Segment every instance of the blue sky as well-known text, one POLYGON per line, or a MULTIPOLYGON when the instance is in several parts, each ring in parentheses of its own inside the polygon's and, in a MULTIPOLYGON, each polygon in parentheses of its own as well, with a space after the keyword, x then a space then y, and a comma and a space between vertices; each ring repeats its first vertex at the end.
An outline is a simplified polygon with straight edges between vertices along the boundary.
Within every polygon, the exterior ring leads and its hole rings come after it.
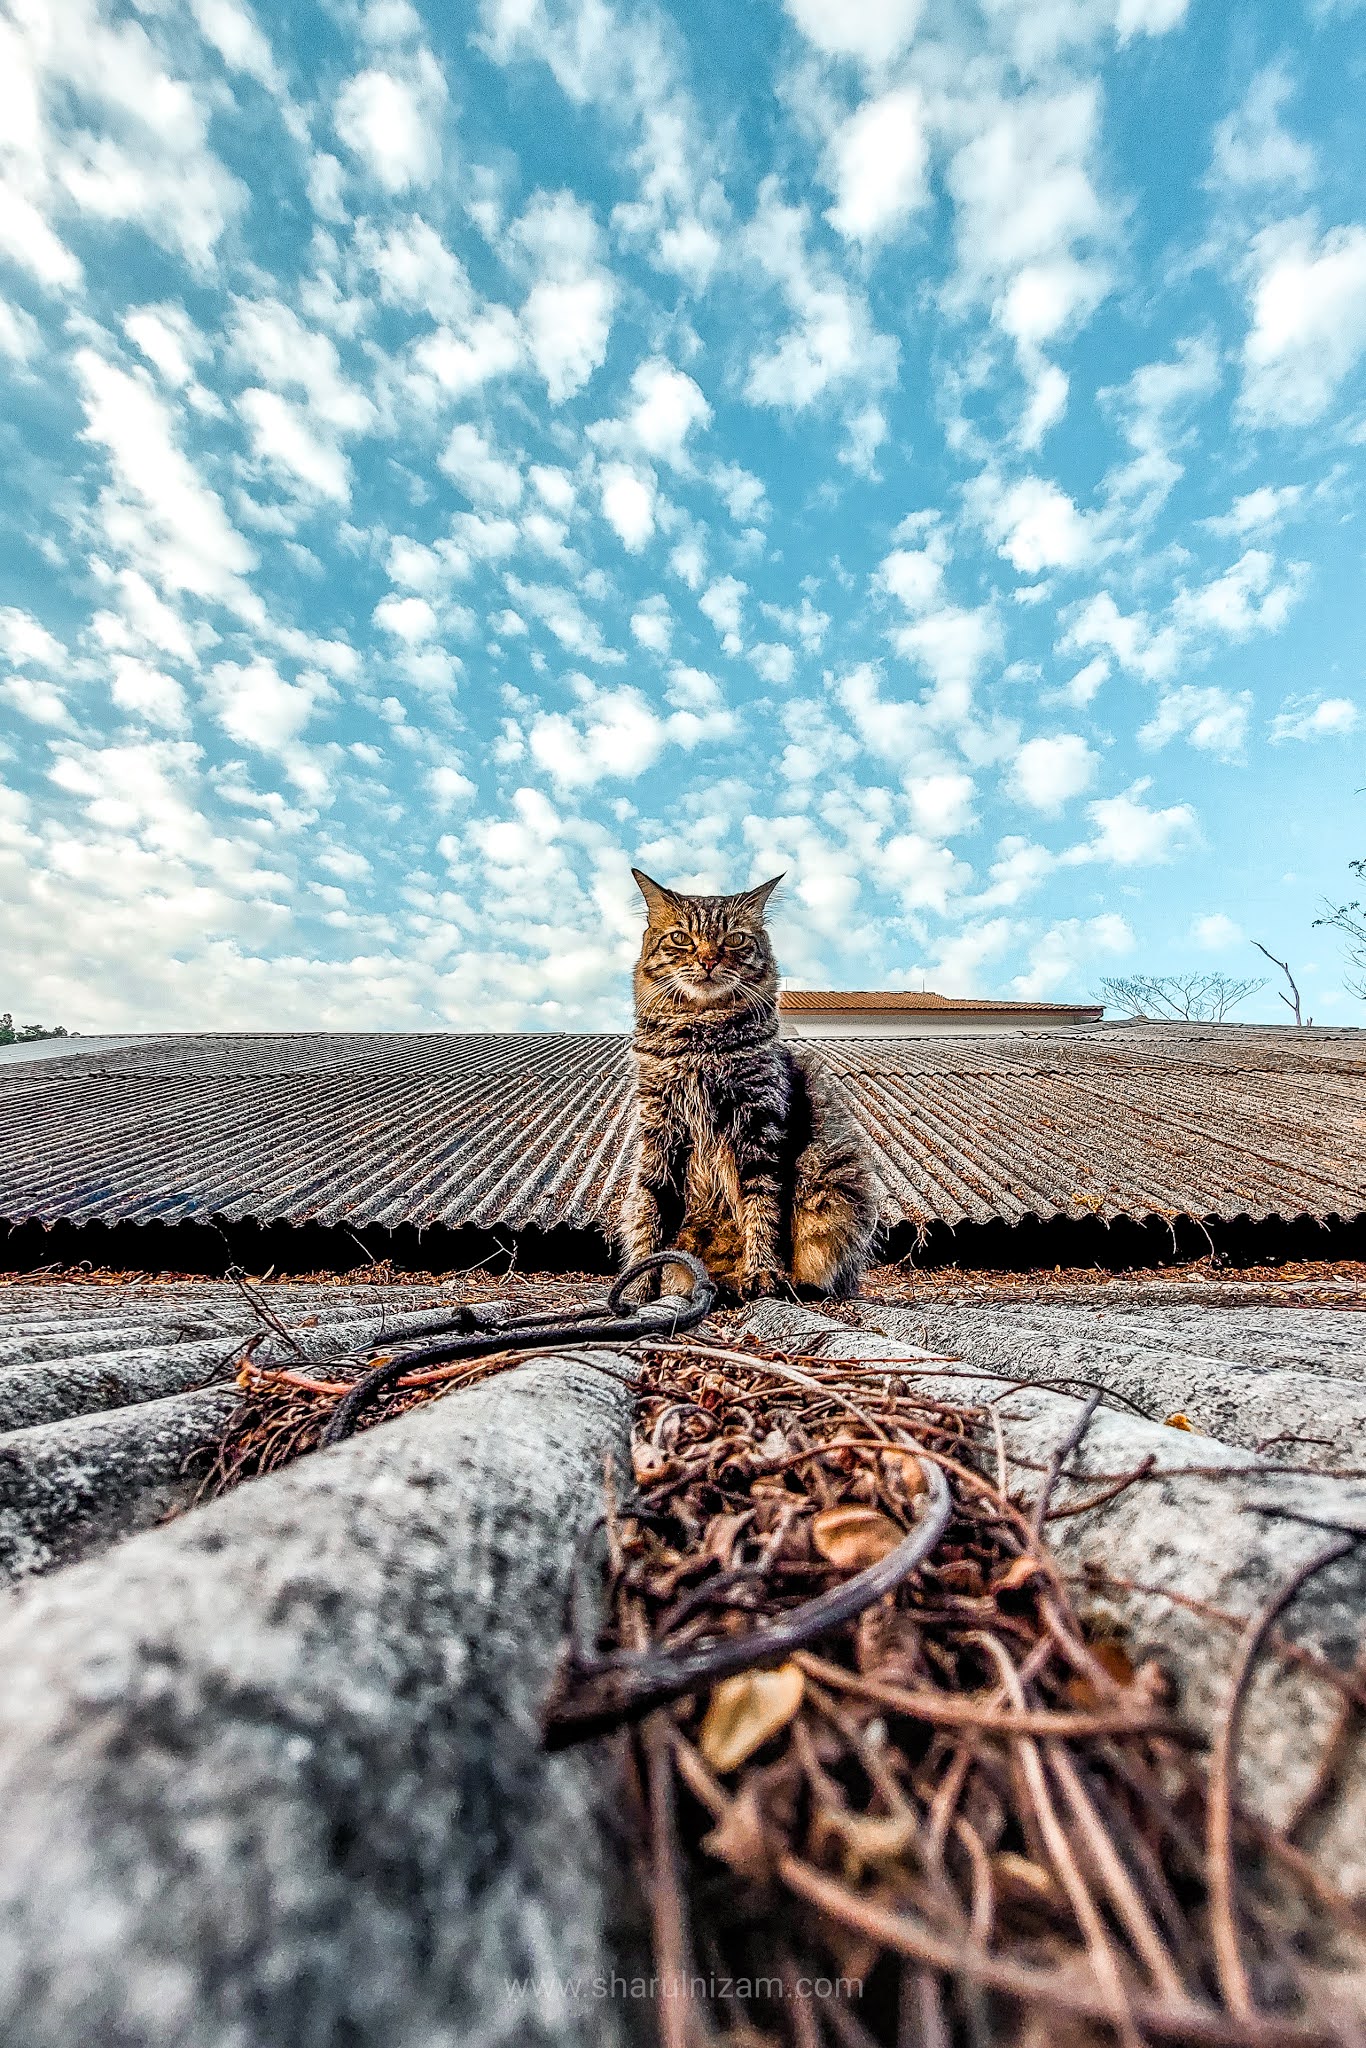
MULTIPOLYGON (((619 1027, 640 917, 629 864, 685 885, 734 889, 786 869, 775 917, 783 968, 796 983, 1072 998, 1113 972, 1259 968, 1252 937, 1291 957, 1318 1021, 1364 1021, 1316 911, 1366 848, 1361 517, 1366 415, 1366 12, 1183 0, 796 0, 661 7, 611 0, 285 5, 253 14, 238 0, 0 0, 0 456, 0 1005, 77 1028, 619 1027)), ((1270 987, 1242 1015, 1276 1015, 1270 987)))

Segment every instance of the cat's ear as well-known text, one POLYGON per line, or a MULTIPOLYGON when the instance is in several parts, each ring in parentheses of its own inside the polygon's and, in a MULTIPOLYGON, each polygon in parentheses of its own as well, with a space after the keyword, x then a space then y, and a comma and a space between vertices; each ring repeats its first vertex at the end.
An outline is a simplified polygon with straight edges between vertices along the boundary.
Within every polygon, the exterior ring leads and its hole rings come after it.
POLYGON ((669 907, 676 900, 672 891, 659 884, 640 870, 633 867, 631 873, 645 900, 649 914, 653 915, 669 907))
POLYGON ((785 876, 781 874, 746 892, 742 893, 738 900, 743 909, 758 918, 762 918, 766 906, 771 896, 785 876))

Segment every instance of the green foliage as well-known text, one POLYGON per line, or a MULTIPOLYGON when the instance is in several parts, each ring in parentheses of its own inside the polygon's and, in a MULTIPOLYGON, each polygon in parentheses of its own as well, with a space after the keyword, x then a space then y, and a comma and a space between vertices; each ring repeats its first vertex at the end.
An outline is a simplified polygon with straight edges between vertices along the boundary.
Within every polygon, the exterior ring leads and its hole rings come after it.
POLYGON ((58 1026, 50 1029, 36 1024, 28 1024, 16 1028, 9 1012, 0 1013, 0 1045, 5 1045, 57 1038, 64 1038, 69 1035, 65 1026, 58 1026))

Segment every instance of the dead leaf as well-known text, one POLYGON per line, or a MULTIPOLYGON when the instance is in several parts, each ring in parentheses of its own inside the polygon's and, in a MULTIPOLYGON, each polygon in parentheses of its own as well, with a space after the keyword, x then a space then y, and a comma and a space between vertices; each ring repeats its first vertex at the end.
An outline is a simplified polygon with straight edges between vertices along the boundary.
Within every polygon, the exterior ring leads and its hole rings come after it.
POLYGON ((632 1448, 632 1459, 633 1475, 638 1486, 647 1487, 656 1483, 668 1474, 675 1461, 667 1454, 648 1442, 636 1442, 632 1448))
POLYGON ((1206 1434, 1196 1426, 1184 1412, 1177 1411, 1164 1418, 1164 1425, 1179 1430, 1190 1433, 1202 1435, 1206 1434))
POLYGON ((757 1788, 750 1782, 726 1808, 720 1820, 702 1840, 701 1847, 709 1855, 723 1862, 738 1875, 755 1882, 764 1882, 771 1873, 771 1860, 765 1834, 757 1788))
POLYGON ((1101 1639, 1090 1644, 1091 1653, 1113 1679, 1122 1686, 1132 1685, 1136 1675, 1133 1663, 1124 1647, 1118 1641, 1101 1639))
POLYGON ((844 1569, 862 1570, 884 1558, 904 1540, 906 1532, 880 1511, 869 1507, 841 1505, 823 1510, 812 1519, 812 1538, 819 1555, 844 1569))
POLYGON ((710 1701, 698 1737, 698 1746, 707 1763, 721 1776, 733 1771, 792 1720, 801 1705, 805 1682, 800 1668, 789 1662, 773 1670, 754 1670, 720 1681, 712 1690, 710 1701))
POLYGON ((830 1816, 831 1824, 840 1839, 844 1855, 844 1871, 847 1882, 858 1882, 868 1867, 899 1860, 916 1836, 918 1829, 917 1817, 909 1808, 896 1814, 876 1816, 836 1813, 830 1816))
POLYGON ((1042 1904, 1053 1904, 1059 1900, 1060 1894, 1056 1882, 1047 1870, 1030 1859, 1013 1851, 1002 1851, 992 1857, 992 1870, 998 1884, 1008 1895, 1042 1904))

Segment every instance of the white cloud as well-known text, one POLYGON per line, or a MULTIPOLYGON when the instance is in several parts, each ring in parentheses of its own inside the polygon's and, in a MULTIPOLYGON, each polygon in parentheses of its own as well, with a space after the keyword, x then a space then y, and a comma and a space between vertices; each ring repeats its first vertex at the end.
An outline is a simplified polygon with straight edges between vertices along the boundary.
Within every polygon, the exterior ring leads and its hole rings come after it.
POLYGON ((1155 810, 1142 801, 1152 782, 1142 777, 1121 794, 1088 804, 1088 813, 1098 831, 1089 846, 1075 849, 1069 859, 1100 859, 1122 867, 1166 863, 1197 841, 1200 831, 1194 810, 1186 803, 1155 810))
POLYGON ((599 422, 589 433, 601 446, 638 453, 683 471, 691 471, 692 463, 686 441, 694 428, 706 428, 712 417, 712 409, 696 381, 657 356, 639 364, 631 377, 631 403, 623 419, 599 422))
POLYGON ((1115 28, 1121 43, 1130 40, 1137 34, 1160 35, 1179 25, 1185 17, 1190 0, 1118 0, 1115 10, 1115 28))
POLYGON ((791 648, 781 643, 758 643, 749 649, 747 657, 759 676, 770 685, 779 686, 785 685, 791 681, 795 667, 795 658, 791 648))
POLYGON ((759 478, 737 464, 716 464, 708 471, 708 481, 722 496, 732 519, 740 524, 766 520, 770 513, 764 484, 759 478))
POLYGON ((569 473, 559 467, 535 464, 528 471, 531 483, 545 504, 558 514, 566 516, 572 511, 576 500, 575 481, 569 473))
POLYGON ((898 351, 896 340, 875 330, 866 300, 853 291, 826 260, 805 248, 809 216, 806 207, 788 207, 782 202, 777 179, 770 177, 762 185, 755 217, 745 237, 746 253, 778 288, 794 324, 771 348, 757 350, 750 359, 745 395, 754 403, 800 412, 830 390, 852 385, 880 389, 895 380, 898 351))
POLYGON ((1303 587, 1304 569, 1296 564, 1278 582, 1274 557, 1264 550, 1247 550, 1232 567, 1206 585, 1180 591, 1172 607, 1173 621, 1179 630, 1209 632, 1233 639, 1241 639, 1258 630, 1277 630, 1286 620, 1303 587))
POLYGON ((816 609, 808 596, 804 595, 798 607, 786 607, 763 602, 760 607, 765 616, 772 620, 786 635, 799 639, 804 649, 813 653, 819 651, 830 623, 829 615, 816 609))
POLYGON ((981 992, 984 967, 1008 950, 1015 937, 1015 927, 1009 919, 995 918, 980 924, 970 925, 938 942, 932 957, 930 976, 937 992, 952 997, 971 996, 981 992))
POLYGON ((422 337, 413 349, 414 389, 420 392, 422 378, 430 377, 449 397, 460 398, 517 369, 524 359, 523 333, 516 317, 507 307, 494 305, 467 319, 459 329, 445 325, 422 337))
POLYGON ((164 587, 251 608, 240 579, 256 565, 253 551, 233 527, 218 496, 204 484, 176 441, 173 416, 142 376, 116 369, 91 349, 83 347, 73 358, 86 412, 85 437, 107 448, 115 484, 100 498, 103 522, 112 546, 131 555, 154 581, 164 587))
POLYGON ((918 89, 904 85, 865 103, 838 130, 830 142, 825 178, 836 199, 826 216, 843 238, 870 246, 895 234, 928 199, 929 148, 925 130, 925 108, 918 89))
POLYGON ((653 474, 648 468, 638 470, 623 463, 607 463, 599 472, 598 481, 603 516, 629 552, 639 552, 654 533, 657 490, 653 474))
POLYGON ((1252 263, 1255 278, 1250 297, 1251 325, 1244 344, 1241 412, 1254 425, 1306 426, 1324 414, 1366 350, 1366 226, 1338 227, 1316 238, 1310 221, 1304 218, 1264 230, 1254 239, 1252 263))
POLYGON ((391 594, 379 602, 373 613, 374 622, 386 633, 405 644, 414 645, 430 640, 437 632, 438 622, 435 610, 424 598, 416 596, 401 597, 391 594))
MULTIPOLYGON (((1144 612, 1121 613, 1109 590, 1098 593, 1077 609, 1058 645, 1062 651, 1101 649, 1125 669, 1153 680, 1169 674, 1176 664, 1180 652, 1178 635, 1170 628, 1155 629, 1144 612)), ((1094 670, 1093 662, 1083 674, 1094 670)))
POLYGON ((509 510, 519 502, 523 489, 521 473, 517 466, 499 455, 485 435, 473 423, 463 422, 453 428, 439 460, 440 466, 460 487, 475 505, 509 510))
POLYGON ((882 405, 870 403, 849 414, 845 419, 846 436, 844 444, 838 451, 838 460, 857 474, 873 481, 881 480, 876 465, 877 452, 888 434, 888 421, 882 405))
POLYGON ((1018 835, 1008 835, 999 842, 996 858, 991 866, 989 885, 976 900, 979 908, 1012 906, 1034 891, 1051 875, 1058 864, 1057 858, 1051 851, 1018 835))
POLYGON ((1310 696, 1290 697, 1271 723, 1270 736, 1273 743, 1343 737, 1356 730, 1360 720, 1359 708, 1352 700, 1342 697, 1314 698, 1310 696))
POLYGON ((1081 736, 1073 734, 1034 737, 1019 748, 1011 768, 1011 788, 1019 800, 1048 815, 1055 815, 1093 783, 1100 759, 1081 736))
MULTIPOLYGON (((604 780, 633 780, 650 767, 671 743, 689 751, 705 739, 727 736, 733 729, 733 716, 716 700, 703 709, 680 708, 662 717, 639 690, 629 685, 607 690, 582 677, 573 680, 580 707, 576 713, 538 712, 532 722, 528 739, 532 757, 562 790, 584 789, 604 780)), ((685 671, 690 678, 701 672, 685 671)))
POLYGON ((340 433, 358 433, 374 423, 375 408, 371 400, 344 374, 336 346, 329 337, 307 327, 291 309, 276 299, 236 300, 234 306, 231 351, 274 391, 298 391, 317 420, 340 433))
POLYGON ((1184 471, 1174 452, 1187 438, 1186 420, 1193 409, 1219 387, 1221 373, 1218 353, 1209 340, 1201 335, 1180 340, 1172 357, 1141 365, 1123 385, 1103 389, 1098 396, 1119 418, 1123 435, 1133 451, 1129 460, 1108 472, 1104 484, 1110 500, 1131 507, 1138 518, 1151 518, 1165 501, 1184 471))
POLYGON ((973 805, 975 787, 972 776, 957 770, 947 770, 934 773, 908 776, 905 786, 917 827, 931 838, 947 838, 970 829, 974 822, 973 805))
POLYGON ((709 620, 725 642, 735 642, 734 646, 727 646, 727 652, 738 652, 742 620, 742 602, 747 592, 747 586, 731 575, 712 582, 698 602, 699 609, 709 620))
POLYGON ((665 655, 669 652, 673 631, 673 618, 667 599, 660 595, 645 598, 630 618, 631 632, 637 643, 658 654, 665 655))
POLYGON ((1000 625, 990 607, 966 609, 947 604, 893 630, 890 639, 898 653, 927 672, 933 687, 926 711, 938 721, 954 725, 967 718, 976 682, 986 664, 1000 652, 1001 638, 1000 625))
POLYGON ((453 762, 442 762, 428 771, 427 785, 441 810, 448 810, 468 801, 476 794, 476 785, 453 762))
POLYGON ((1102 656, 1096 656, 1069 679, 1060 693, 1063 700, 1080 709, 1088 705, 1111 674, 1109 662, 1102 656))
POLYGON ((1191 745, 1225 759, 1235 759, 1242 755, 1253 701, 1251 691, 1231 693, 1218 686, 1187 685, 1163 692, 1154 715, 1138 731, 1137 738, 1142 745, 1159 748, 1183 733, 1191 745))
POLYGON ((596 622, 587 615, 572 592, 558 586, 523 582, 509 575, 506 580, 508 591, 522 611, 540 620, 566 652, 579 658, 605 663, 619 663, 624 658, 607 645, 596 622))
POLYGON ((787 12, 809 42, 826 55, 851 57, 870 67, 887 64, 911 43, 921 16, 923 0, 860 0, 858 5, 848 5, 845 0, 784 0, 787 12))
POLYGON ((246 191, 207 146, 208 99, 167 69, 165 55, 139 20, 112 18, 90 0, 65 0, 60 7, 19 6, 0 27, 0 74, 7 86, 2 154, 8 158, 8 187, 0 213, 0 244, 49 288, 71 290, 80 282, 81 268, 56 231, 55 217, 75 211, 91 221, 136 225, 204 278, 212 273, 217 242, 246 201, 246 191))
POLYGON ((1067 381, 1042 351, 1067 337, 1088 318, 1111 288, 1111 271, 1107 251, 1117 234, 1117 222, 1092 183, 1088 164, 1099 132, 1099 91, 1091 82, 1053 93, 1025 92, 1005 100, 989 93, 963 111, 972 132, 953 157, 946 179, 955 204, 957 271, 944 299, 955 312, 984 303, 997 327, 1012 343, 1029 389, 1019 437, 1023 446, 1035 446, 1063 414, 1067 381))
POLYGON ((1130 954, 1137 941, 1124 917, 1112 912, 1085 919, 1067 919, 1056 924, 1030 945, 1030 964, 1026 972, 1012 979, 1011 995, 1023 1000, 1041 1000, 1058 997, 1065 988, 1080 994, 1086 969, 1097 960, 1130 954))
POLYGON ((249 10, 234 0, 190 0, 191 11, 203 36, 219 54, 229 69, 253 78, 270 92, 281 95, 284 88, 268 42, 249 10))
POLYGON ((17 607, 0 607, 0 646, 8 660, 16 666, 35 664, 50 668, 66 669, 68 659, 67 650, 33 615, 17 607))
POLYGON ((307 409, 272 391, 252 387, 240 393, 236 404, 247 425, 255 458, 269 469, 302 487, 306 491, 345 505, 350 499, 351 465, 335 439, 317 428, 315 418, 307 409))
POLYGON ((969 505, 1003 556, 1022 574, 1035 575, 1048 568, 1074 569, 1089 558, 1096 546, 1092 523, 1078 511, 1071 498, 1050 480, 1029 475, 1006 487, 989 472, 975 480, 968 493, 969 505))
POLYGON ((881 671, 872 664, 865 663, 827 676, 827 684, 863 744, 876 755, 894 762, 909 773, 924 753, 926 718, 922 706, 903 698, 883 696, 881 671))
POLYGON ((619 15, 607 0, 569 9, 546 4, 546 0, 482 0, 483 49, 497 63, 508 64, 515 56, 546 63, 573 106, 596 106, 616 133, 610 137, 617 161, 637 177, 635 194, 613 208, 613 226, 625 239, 643 246, 653 264, 680 277, 694 290, 702 290, 721 257, 730 214, 719 176, 719 156, 712 123, 701 118, 682 83, 676 54, 683 40, 662 12, 619 15))
POLYGON ((59 687, 48 678, 32 676, 22 671, 14 671, 0 679, 0 689, 9 703, 24 717, 36 724, 57 727, 70 726, 73 722, 63 694, 59 687))
POLYGON ((1295 483, 1281 486, 1261 486, 1235 499, 1228 514, 1208 519, 1203 524, 1216 535, 1238 538, 1254 533, 1275 531, 1298 508, 1304 496, 1304 487, 1295 483))
POLYGON ((206 680, 206 691, 218 722, 234 740, 267 753, 286 756, 320 705, 333 694, 332 687, 317 671, 303 671, 294 683, 284 680, 273 662, 259 656, 247 663, 222 662, 214 666, 206 680))
POLYGON ((406 219, 388 223, 382 230, 365 218, 357 222, 353 243, 356 255, 379 280, 381 300, 386 304, 426 313, 441 322, 465 322, 471 317, 474 301, 470 283, 462 264, 447 247, 438 231, 415 213, 406 219))
POLYGON ((160 726, 176 731, 188 730, 190 721, 184 689, 175 678, 138 657, 122 654, 114 657, 114 674, 110 688, 113 701, 120 709, 160 726))
POLYGON ((194 382, 195 364, 209 353, 208 344, 190 320, 183 307, 171 303, 132 309, 123 319, 124 332, 173 389, 182 389, 194 382))
POLYGON ((553 402, 559 404, 581 388, 605 359, 616 295, 615 281, 601 260, 601 234, 592 211, 567 191, 552 195, 538 192, 507 234, 507 240, 535 279, 520 312, 529 352, 553 402))
POLYGON ((447 92, 441 68, 424 48, 415 54, 408 76, 380 68, 370 68, 348 81, 338 94, 334 117, 337 134, 386 192, 395 193, 432 184, 441 166, 441 123, 447 92))
POLYGON ((1307 189, 1315 180, 1317 168, 1313 149, 1288 133, 1280 119, 1281 110, 1294 91, 1293 83, 1278 64, 1261 70, 1252 80, 1241 105, 1216 126, 1210 177, 1215 184, 1241 190, 1276 188, 1307 189))
POLYGON ((669 557, 670 568, 690 590, 697 591, 705 581, 707 561, 705 548, 699 534, 693 533, 676 544, 669 557))
POLYGON ((25 311, 0 297, 0 352, 16 364, 25 365, 40 353, 42 338, 37 322, 25 311))
POLYGON ((1198 916, 1191 921, 1190 941, 1204 951, 1217 952, 1227 951, 1247 943, 1246 936, 1241 926, 1222 911, 1198 916))

